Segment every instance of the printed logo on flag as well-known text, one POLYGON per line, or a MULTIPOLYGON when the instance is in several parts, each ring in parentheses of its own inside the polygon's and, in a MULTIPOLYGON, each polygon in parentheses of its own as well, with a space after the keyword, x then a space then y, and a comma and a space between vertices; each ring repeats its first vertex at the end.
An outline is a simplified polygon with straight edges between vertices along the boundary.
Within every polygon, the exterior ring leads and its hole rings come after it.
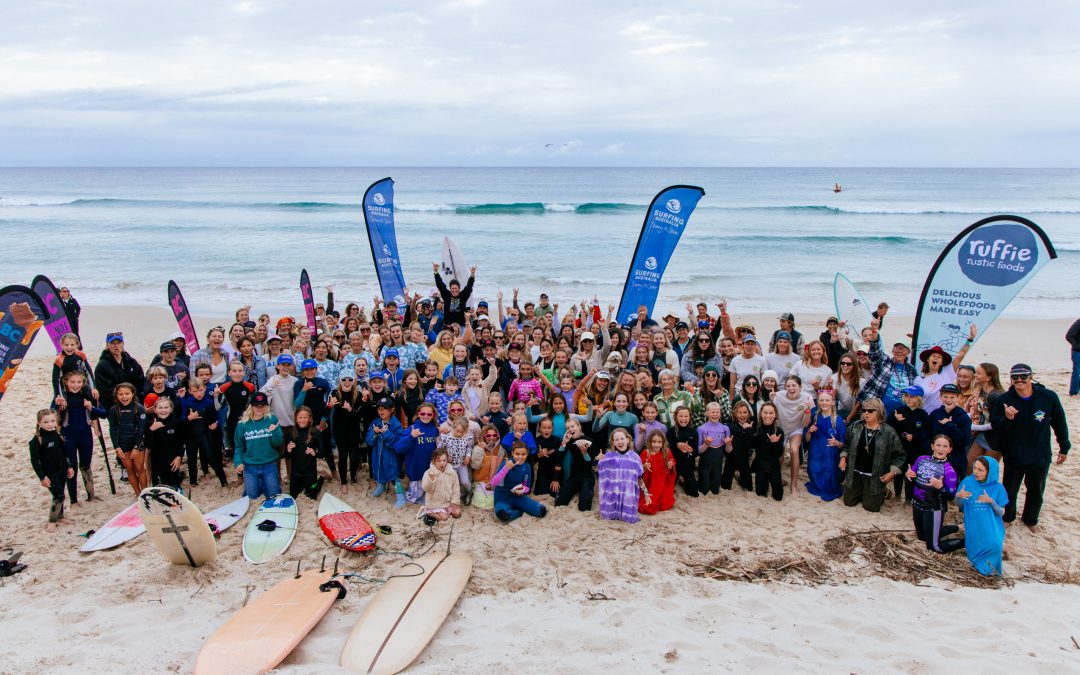
POLYGON ((375 193, 373 196, 373 200, 377 205, 381 206, 385 205, 385 199, 382 193, 375 193))
POLYGON ((644 265, 647 269, 651 270, 655 270, 658 265, 656 257, 650 256, 645 260, 644 265))
POLYGON ((392 254, 387 244, 383 244, 383 253, 387 256, 391 256, 392 254))
POLYGON ((1033 232, 1027 227, 1014 223, 1003 223, 979 228, 972 232, 957 250, 958 263, 963 274, 972 281, 981 285, 1002 287, 1012 285, 1022 280, 1037 267, 1039 258, 1038 246, 1033 232))
POLYGON ((666 201, 666 207, 671 213, 676 214, 681 211, 681 202, 677 199, 673 198, 666 201))

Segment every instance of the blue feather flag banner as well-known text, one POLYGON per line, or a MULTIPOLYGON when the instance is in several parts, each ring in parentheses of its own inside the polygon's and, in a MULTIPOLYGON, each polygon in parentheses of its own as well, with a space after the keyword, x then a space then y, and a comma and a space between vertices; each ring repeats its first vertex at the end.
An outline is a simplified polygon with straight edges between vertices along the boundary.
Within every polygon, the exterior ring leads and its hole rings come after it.
POLYGON ((382 296, 385 301, 394 300, 400 308, 406 305, 404 294, 405 283, 401 266, 395 230, 394 211, 394 181, 388 177, 374 183, 366 190, 363 200, 364 217, 376 272, 382 296))
POLYGON ((616 317, 620 323, 629 323, 634 319, 639 306, 644 305, 652 313, 658 294, 661 281, 667 265, 692 214, 699 201, 705 194, 701 187, 677 185, 665 188, 656 195, 651 202, 642 227, 625 283, 616 317))

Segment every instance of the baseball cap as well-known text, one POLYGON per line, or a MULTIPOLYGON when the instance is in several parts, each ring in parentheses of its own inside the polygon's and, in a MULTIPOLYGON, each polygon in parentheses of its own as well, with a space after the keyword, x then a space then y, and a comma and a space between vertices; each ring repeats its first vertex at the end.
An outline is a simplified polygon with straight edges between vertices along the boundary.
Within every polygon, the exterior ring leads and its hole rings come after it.
POLYGON ((481 348, 485 348, 489 347, 496 348, 496 343, 491 339, 485 339, 480 344, 481 348))
MULTIPOLYGON (((687 329, 689 328, 688 324, 684 321, 678 321, 675 325, 675 329, 678 330, 687 329)), ((701 327, 700 324, 699 327, 701 327)))
POLYGON ((1017 363, 1011 367, 1010 372, 1010 377, 1016 376, 1027 375, 1031 375, 1033 371, 1029 365, 1022 363, 1017 363))
POLYGON ((826 323, 827 325, 830 324, 834 323, 838 324, 839 323, 839 319, 835 316, 831 316, 827 318, 826 323))
POLYGON ((182 332, 177 331, 169 335, 168 340, 184 340, 186 343, 186 339, 182 332))
POLYGON ((590 340, 595 341, 595 335, 589 331, 584 331, 580 337, 580 341, 590 340))
POLYGON ((177 349, 176 345, 170 340, 168 340, 161 343, 159 347, 159 351, 164 351, 169 350, 176 351, 177 349))
POLYGON ((292 356, 287 354, 281 354, 277 359, 277 365, 284 364, 293 364, 294 360, 292 356))
POLYGON ((944 393, 961 394, 960 389, 955 384, 949 383, 944 385, 940 389, 940 393, 944 393))
POLYGON ((743 343, 754 342, 752 343, 758 344, 758 342, 756 338, 753 334, 748 334, 743 337, 743 343))
POLYGON ((789 321, 794 323, 795 319, 794 315, 790 312, 786 312, 781 314, 778 318, 780 320, 789 321))
POLYGON ((507 347, 508 351, 511 350, 521 350, 521 346, 519 344, 512 342, 507 347))
POLYGON ((389 408, 393 408, 395 407, 394 403, 392 399, 388 397, 380 397, 376 402, 376 407, 389 408))
POLYGON ((267 394, 263 392, 256 392, 252 397, 250 405, 255 406, 265 406, 269 405, 269 402, 267 394))
POLYGON ((782 330, 777 332, 776 337, 777 341, 782 339, 791 342, 791 334, 787 331, 782 330))
POLYGON ((900 347, 901 347, 910 351, 910 347, 907 343, 901 342, 897 342, 893 344, 893 348, 900 347))
POLYGON ((369 380, 373 380, 377 379, 386 380, 385 374, 381 371, 374 371, 369 374, 369 380))
MULTIPOLYGON (((318 365, 317 361, 309 358, 310 359, 305 359, 300 363, 301 370, 312 369, 317 369, 318 365)), ((280 357, 279 360, 280 363, 280 357)))
POLYGON ((477 304, 477 307, 482 307, 486 308, 488 307, 488 303, 484 300, 480 300, 477 304))
POLYGON ((123 332, 115 332, 107 333, 106 338, 106 344, 118 341, 120 342, 124 342, 123 332))
POLYGON ((394 357, 395 358, 400 358, 400 354, 396 348, 390 348, 392 349, 387 349, 384 355, 384 358, 394 357))
POLYGON ((429 298, 422 298, 419 302, 420 305, 431 305, 432 303, 431 299, 429 298))
POLYGON ((549 297, 547 293, 541 293, 539 297, 541 298, 539 299, 548 299, 549 297))
POLYGON ((703 367, 706 365, 706 361, 704 360, 699 359, 694 361, 693 365, 696 367, 700 366, 703 367))
POLYGON ((599 379, 611 380, 612 378, 611 374, 606 370, 601 370, 597 372, 596 378, 599 379))
POLYGON ((248 321, 247 321, 242 324, 245 329, 251 328, 255 328, 257 325, 256 321, 250 320, 248 321))
POLYGON ((705 320, 700 320, 697 322, 697 326, 699 329, 708 328, 710 327, 709 321, 705 320))
POLYGON ((267 342, 276 340, 277 341, 282 341, 282 337, 276 334, 272 334, 267 337, 267 342))
POLYGON ((902 393, 911 396, 916 396, 921 397, 925 395, 924 389, 919 385, 912 385, 902 390, 902 393))

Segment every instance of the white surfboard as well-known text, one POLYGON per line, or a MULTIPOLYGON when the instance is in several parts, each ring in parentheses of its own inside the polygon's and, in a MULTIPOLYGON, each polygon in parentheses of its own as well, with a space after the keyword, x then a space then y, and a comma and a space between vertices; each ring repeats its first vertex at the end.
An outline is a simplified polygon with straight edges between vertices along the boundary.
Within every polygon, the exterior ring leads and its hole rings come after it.
POLYGON ((91 552, 105 550, 118 546, 146 532, 146 529, 139 515, 139 502, 136 501, 112 518, 92 535, 80 548, 80 552, 91 552))
POLYGON ((248 512, 251 499, 245 496, 217 508, 206 514, 205 518, 212 531, 216 534, 220 534, 237 523, 248 512))
POLYGON ((271 499, 264 501, 248 523, 242 546, 243 554, 248 561, 257 564, 265 563, 286 550, 293 541, 298 524, 298 510, 295 500, 287 494, 280 494, 271 499))
POLYGON ((428 555, 405 564, 398 574, 412 576, 392 576, 367 605, 350 634, 341 655, 341 665, 354 672, 369 673, 397 673, 409 666, 435 636, 461 595, 471 574, 473 561, 467 553, 449 554, 438 553, 428 555))
MULTIPOLYGON (((441 258, 441 274, 444 279, 444 282, 448 284, 451 279, 458 279, 460 283, 464 286, 469 276, 469 268, 466 263, 462 254, 454 242, 448 237, 444 235, 444 239, 441 258)), ((466 305, 471 308, 474 304, 471 296, 466 305)))
POLYGON ((861 341, 860 331, 869 326, 873 318, 872 313, 875 308, 870 307, 862 295, 848 278, 843 273, 837 273, 834 279, 834 300, 837 316, 842 321, 851 329, 851 338, 856 341, 861 341))
POLYGON ((185 497, 171 488, 156 486, 147 488, 139 496, 139 511, 140 517, 151 539, 161 554, 172 563, 197 567, 216 559, 217 553, 216 541, 210 528, 198 507, 185 497))

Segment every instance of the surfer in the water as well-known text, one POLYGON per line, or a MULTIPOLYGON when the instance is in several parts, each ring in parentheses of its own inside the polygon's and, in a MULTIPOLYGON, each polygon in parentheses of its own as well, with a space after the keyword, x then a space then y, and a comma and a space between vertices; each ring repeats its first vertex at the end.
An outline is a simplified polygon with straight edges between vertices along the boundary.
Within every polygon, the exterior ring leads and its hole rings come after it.
POLYGON ((834 193, 838 193, 842 191, 842 187, 837 181, 834 185, 834 193))

